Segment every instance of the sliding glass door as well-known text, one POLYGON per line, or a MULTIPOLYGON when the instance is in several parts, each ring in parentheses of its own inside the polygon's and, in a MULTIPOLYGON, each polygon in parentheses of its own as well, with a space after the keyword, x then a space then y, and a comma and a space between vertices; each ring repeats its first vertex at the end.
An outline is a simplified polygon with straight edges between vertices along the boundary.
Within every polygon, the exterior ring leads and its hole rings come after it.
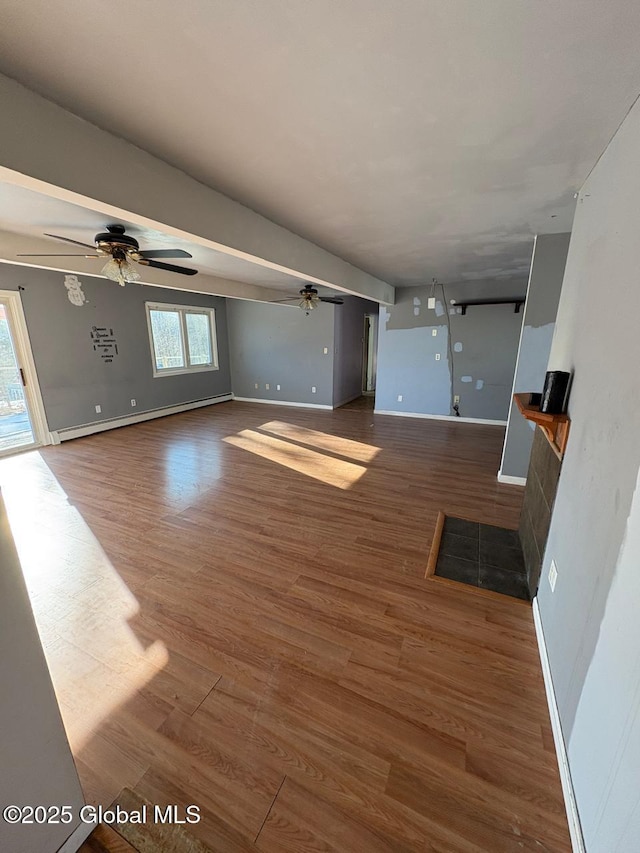
POLYGON ((22 318, 17 311, 17 294, 0 294, 0 456, 39 445, 41 441, 36 416, 34 424, 33 398, 27 389, 27 372, 26 355, 23 351, 26 345, 18 327, 22 318))

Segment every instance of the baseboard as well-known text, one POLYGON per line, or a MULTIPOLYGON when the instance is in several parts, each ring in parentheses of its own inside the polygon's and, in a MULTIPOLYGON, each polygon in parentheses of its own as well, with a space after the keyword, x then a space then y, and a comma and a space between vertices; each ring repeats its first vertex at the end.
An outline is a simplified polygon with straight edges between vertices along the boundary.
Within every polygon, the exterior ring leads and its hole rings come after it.
POLYGON ((524 486, 526 485, 527 479, 526 477, 520 477, 502 474, 500 470, 497 475, 497 479, 500 483, 524 486))
POLYGON ((168 407, 142 412, 129 416, 109 419, 75 427, 67 428, 51 432, 50 436, 53 444, 59 444, 64 441, 81 437, 108 430, 138 423, 152 419, 175 414, 198 408, 232 400, 231 393, 219 396, 168 407))
POLYGON ((507 420, 498 420, 474 418, 451 416, 421 413, 408 412, 374 409, 374 414, 423 419, 439 420, 463 423, 470 423, 487 425, 506 426, 507 420))
POLYGON ((533 600, 533 615, 550 717, 557 757, 559 770, 572 845, 573 853, 586 853, 570 771, 567 753, 561 726, 544 635, 537 597, 533 600))
POLYGON ((57 853, 76 853, 92 832, 96 827, 96 823, 83 821, 76 828, 58 850, 57 853))
POLYGON ((273 405, 298 408, 307 408, 327 410, 331 410, 334 408, 330 405, 306 403, 275 400, 244 397, 233 395, 233 401, 273 405))

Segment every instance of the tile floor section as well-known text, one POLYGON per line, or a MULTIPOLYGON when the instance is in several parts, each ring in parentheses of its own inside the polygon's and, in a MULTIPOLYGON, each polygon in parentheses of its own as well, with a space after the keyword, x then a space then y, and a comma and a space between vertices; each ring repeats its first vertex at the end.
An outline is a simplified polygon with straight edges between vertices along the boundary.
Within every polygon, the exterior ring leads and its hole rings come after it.
POLYGON ((446 516, 435 572, 435 575, 525 600, 530 598, 527 583, 524 563, 518 531, 446 516))

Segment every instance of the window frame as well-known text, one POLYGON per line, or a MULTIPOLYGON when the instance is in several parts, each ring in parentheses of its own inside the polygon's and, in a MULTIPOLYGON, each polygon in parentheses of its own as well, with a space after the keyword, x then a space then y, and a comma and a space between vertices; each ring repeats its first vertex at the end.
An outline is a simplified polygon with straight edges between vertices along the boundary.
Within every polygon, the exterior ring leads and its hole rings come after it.
POLYGON ((186 305, 166 303, 146 302, 145 304, 152 368, 154 378, 206 372, 219 370, 219 363, 217 341, 215 307, 186 305), (156 368, 156 354, 151 316, 151 311, 162 311, 178 314, 180 323, 182 357, 185 366, 176 368, 156 368), (212 363, 201 365, 191 365, 190 360, 186 319, 187 314, 204 314, 208 316, 212 363))

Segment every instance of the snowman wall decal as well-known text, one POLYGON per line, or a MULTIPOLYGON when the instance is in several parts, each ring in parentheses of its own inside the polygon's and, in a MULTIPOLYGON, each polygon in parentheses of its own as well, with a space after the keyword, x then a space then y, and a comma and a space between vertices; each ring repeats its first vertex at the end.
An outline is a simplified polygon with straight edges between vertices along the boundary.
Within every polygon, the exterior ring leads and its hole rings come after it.
POLYGON ((80 307, 86 303, 87 299, 82 289, 82 285, 77 276, 72 274, 64 276, 64 284, 67 290, 69 301, 74 305, 80 307))

